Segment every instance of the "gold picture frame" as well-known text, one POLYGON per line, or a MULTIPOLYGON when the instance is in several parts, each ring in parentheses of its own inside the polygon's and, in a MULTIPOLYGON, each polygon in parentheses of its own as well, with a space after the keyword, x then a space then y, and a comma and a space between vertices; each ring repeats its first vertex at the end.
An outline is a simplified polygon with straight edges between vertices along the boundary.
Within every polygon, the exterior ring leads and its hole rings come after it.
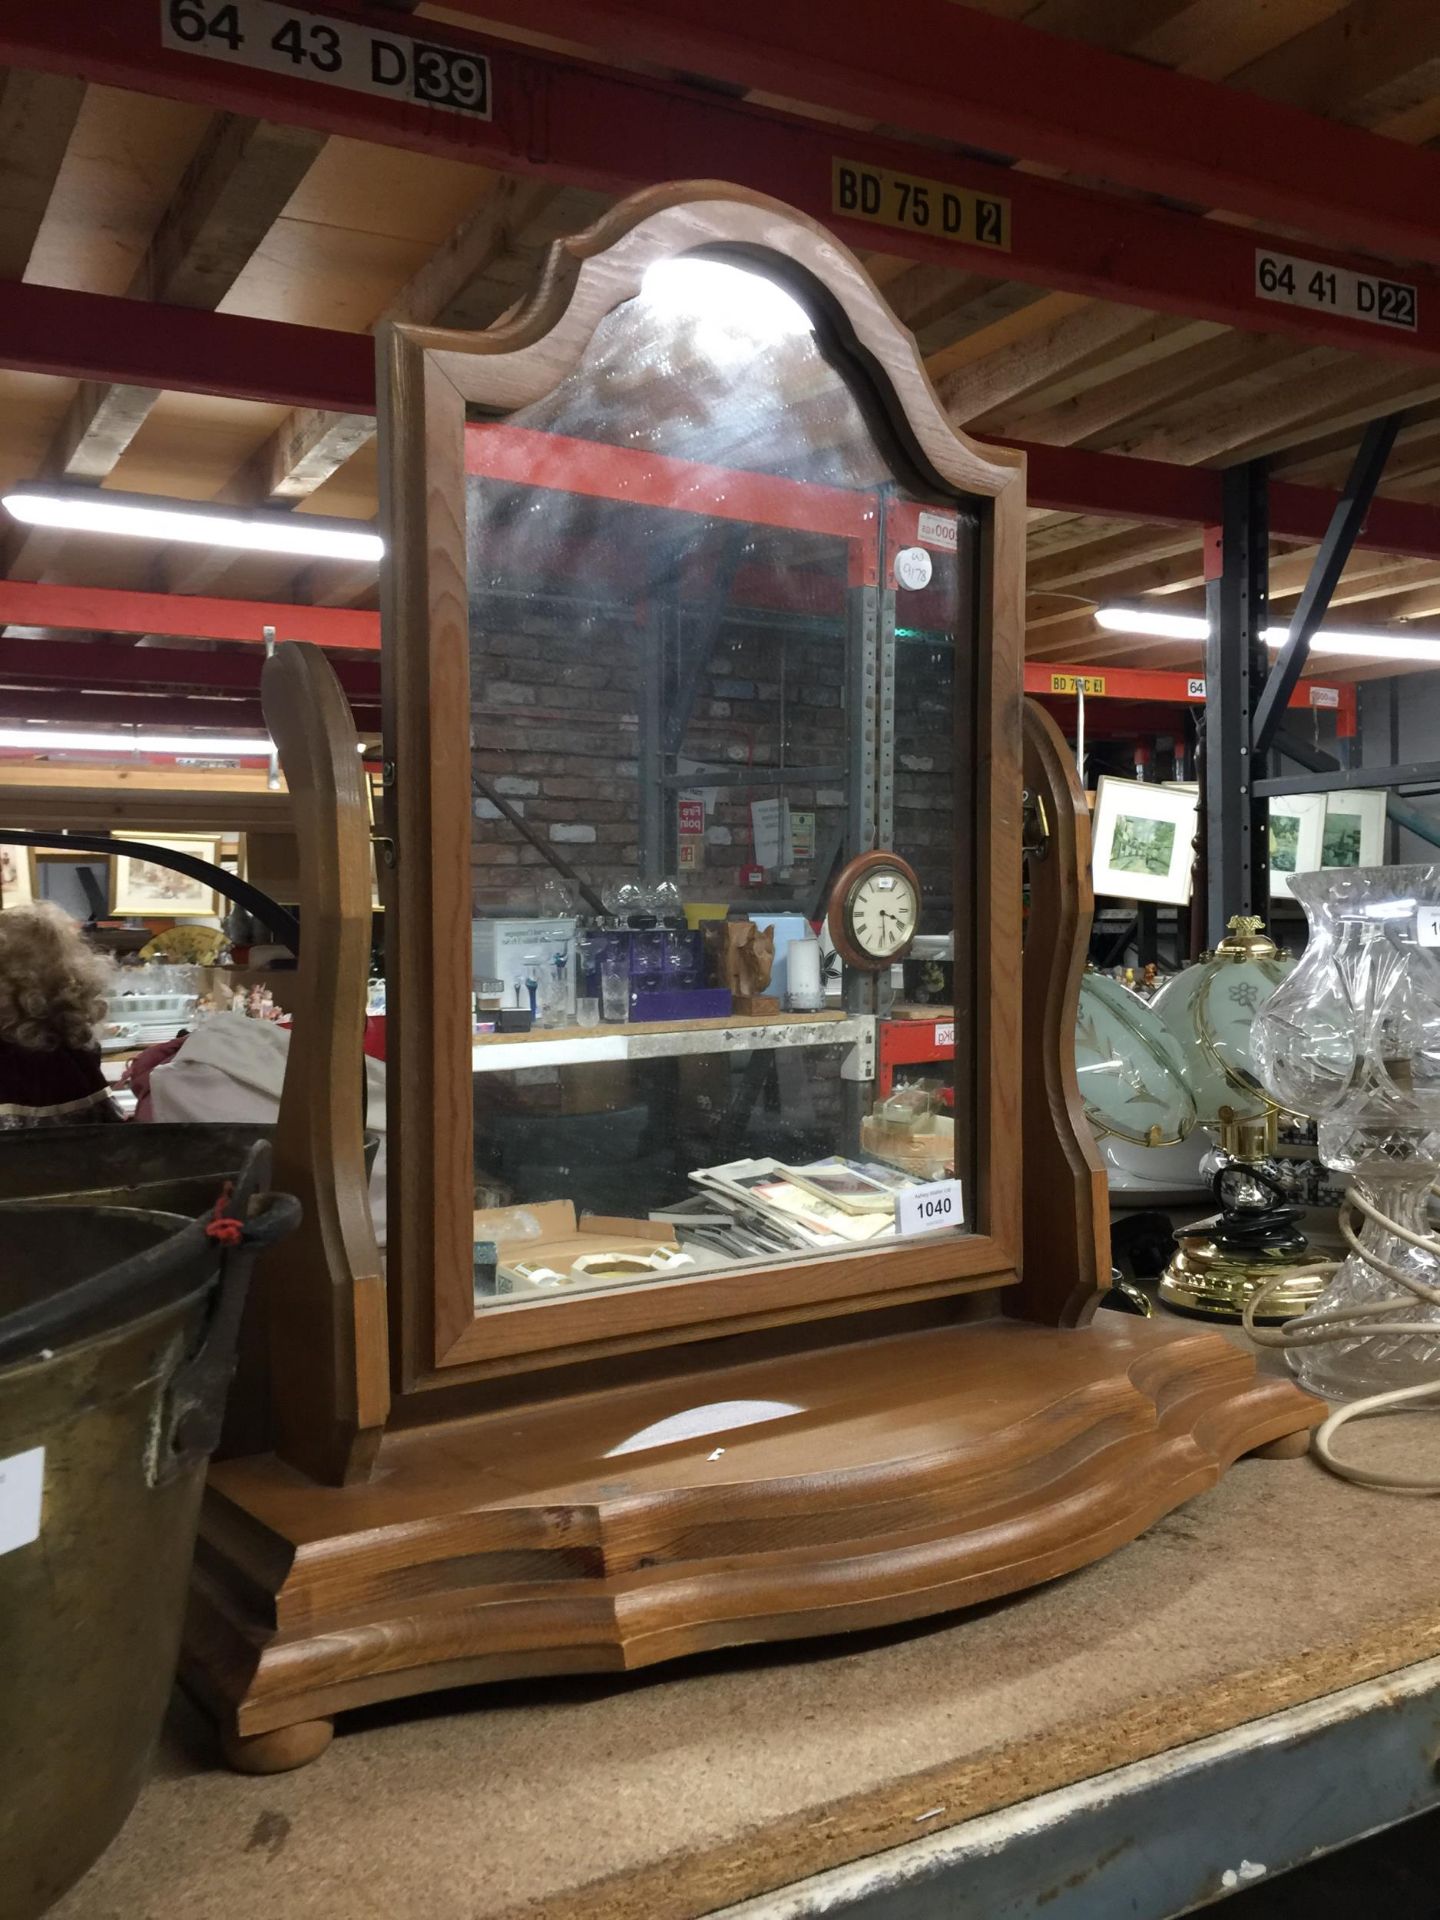
MULTIPOLYGON (((116 852, 111 867, 111 914, 147 918, 213 918, 217 911, 217 893, 205 883, 164 868, 143 856, 116 852)), ((215 838, 176 836, 150 841, 153 846, 172 849, 216 865, 218 847, 215 838)))

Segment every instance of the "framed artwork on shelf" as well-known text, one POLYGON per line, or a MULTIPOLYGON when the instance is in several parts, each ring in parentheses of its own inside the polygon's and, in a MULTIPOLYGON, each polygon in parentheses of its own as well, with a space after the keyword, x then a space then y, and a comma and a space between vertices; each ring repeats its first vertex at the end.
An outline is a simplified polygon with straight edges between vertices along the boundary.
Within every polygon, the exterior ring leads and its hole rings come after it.
MULTIPOLYGON (((216 914, 216 892, 204 882, 162 866, 141 855, 118 854, 113 858, 111 878, 111 913, 147 917, 208 917, 216 914)), ((218 850, 214 839, 176 837, 150 843, 214 864, 218 850)))
POLYGON ((1317 865, 1321 867, 1367 867, 1383 863, 1387 796, 1383 790, 1337 791, 1324 796, 1324 814, 1322 844, 1317 865))
POLYGON ((1094 893, 1150 903, 1184 905, 1190 900, 1192 883, 1198 794, 1155 784, 1101 776, 1097 787, 1093 831, 1093 883, 1094 893))
POLYGON ((0 842, 0 909, 31 902, 35 896, 33 858, 33 850, 27 846, 0 842))
POLYGON ((1272 798, 1268 808, 1269 828, 1270 891, 1272 897, 1291 898, 1290 879, 1294 874, 1312 871, 1321 866, 1321 852, 1326 810, 1325 795, 1293 795, 1272 798))

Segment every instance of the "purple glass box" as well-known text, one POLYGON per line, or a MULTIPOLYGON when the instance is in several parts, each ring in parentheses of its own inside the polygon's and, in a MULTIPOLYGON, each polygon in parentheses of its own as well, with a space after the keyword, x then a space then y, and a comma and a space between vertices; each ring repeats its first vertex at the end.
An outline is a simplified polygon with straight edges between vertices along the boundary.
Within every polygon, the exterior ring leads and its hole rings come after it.
POLYGON ((657 1022, 670 1023, 691 1019, 724 1018, 733 1013, 733 998, 729 989, 697 987, 641 991, 632 987, 630 998, 630 1019, 635 1022, 657 1022))

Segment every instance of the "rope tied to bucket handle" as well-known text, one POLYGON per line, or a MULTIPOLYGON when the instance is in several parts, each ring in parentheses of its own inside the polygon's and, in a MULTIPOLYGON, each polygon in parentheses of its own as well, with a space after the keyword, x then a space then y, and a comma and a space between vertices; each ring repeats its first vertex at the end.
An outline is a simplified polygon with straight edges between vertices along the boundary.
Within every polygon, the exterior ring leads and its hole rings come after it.
POLYGON ((227 1179, 204 1225, 207 1238, 226 1246, 235 1247, 245 1244, 246 1228, 244 1221, 232 1214, 230 1208, 234 1190, 234 1180, 227 1179))

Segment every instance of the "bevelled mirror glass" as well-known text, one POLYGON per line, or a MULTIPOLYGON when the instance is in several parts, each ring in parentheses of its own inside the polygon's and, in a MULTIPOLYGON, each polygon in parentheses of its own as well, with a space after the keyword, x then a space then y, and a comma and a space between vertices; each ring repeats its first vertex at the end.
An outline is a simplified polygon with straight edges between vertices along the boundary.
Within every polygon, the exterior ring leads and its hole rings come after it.
POLYGON ((479 1313, 779 1268, 828 1256, 894 1256, 898 1238, 967 1234, 977 1207, 975 752, 979 514, 923 475, 874 380, 816 287, 785 283, 758 258, 692 254, 660 260, 595 329, 577 363, 541 398, 505 415, 471 407, 465 431, 472 803, 470 870, 475 1310, 479 1313))

